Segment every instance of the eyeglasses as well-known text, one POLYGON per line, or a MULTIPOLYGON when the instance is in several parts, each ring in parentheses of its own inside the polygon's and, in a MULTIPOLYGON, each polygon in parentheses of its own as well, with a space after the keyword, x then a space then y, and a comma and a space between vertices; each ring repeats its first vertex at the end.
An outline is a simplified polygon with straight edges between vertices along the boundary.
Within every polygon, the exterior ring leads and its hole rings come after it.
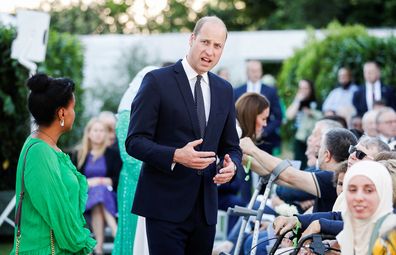
POLYGON ((365 158, 368 155, 362 151, 357 149, 356 146, 352 145, 350 145, 348 150, 349 154, 351 154, 355 153, 357 159, 361 160, 365 158))

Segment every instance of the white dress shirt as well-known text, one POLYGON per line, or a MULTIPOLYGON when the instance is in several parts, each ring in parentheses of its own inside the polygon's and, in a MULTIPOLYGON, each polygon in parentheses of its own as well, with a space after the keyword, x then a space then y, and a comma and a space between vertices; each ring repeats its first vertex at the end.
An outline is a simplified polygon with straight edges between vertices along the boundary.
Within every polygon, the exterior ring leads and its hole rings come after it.
POLYGON ((376 101, 381 100, 381 84, 379 80, 378 80, 373 84, 366 82, 365 86, 366 90, 366 99, 368 110, 372 110, 373 108, 373 89, 374 87, 375 99, 376 101))
POLYGON ((332 90, 326 98, 322 106, 322 110, 323 112, 331 110, 337 112, 337 110, 347 108, 353 107, 352 98, 353 100, 353 95, 358 89, 358 87, 354 84, 350 84, 350 85, 347 90, 341 87, 338 87, 332 90))
MULTIPOLYGON (((208 75, 207 72, 202 74, 201 73, 202 78, 201 81, 201 85, 204 103, 205 108, 205 112, 206 124, 207 124, 210 112, 211 100, 211 95, 210 91, 208 75)), ((186 58, 185 56, 182 61, 182 65, 185 72, 187 76, 193 97, 195 97, 195 83, 197 79, 197 75, 198 75, 195 70, 191 67, 186 58)), ((172 172, 174 168, 176 163, 172 163, 171 167, 172 172)))
MULTIPOLYGON (((210 112, 211 100, 210 86, 209 85, 208 72, 201 74, 202 78, 201 81, 201 85, 204 103, 205 109, 206 124, 207 124, 210 112)), ((196 95, 194 95, 195 87, 195 83, 197 79, 197 75, 196 71, 192 68, 185 57, 182 61, 182 65, 189 81, 189 82, 193 97, 196 95)))
POLYGON ((260 80, 254 83, 249 80, 247 82, 247 92, 254 92, 260 94, 261 94, 261 85, 262 85, 260 80))

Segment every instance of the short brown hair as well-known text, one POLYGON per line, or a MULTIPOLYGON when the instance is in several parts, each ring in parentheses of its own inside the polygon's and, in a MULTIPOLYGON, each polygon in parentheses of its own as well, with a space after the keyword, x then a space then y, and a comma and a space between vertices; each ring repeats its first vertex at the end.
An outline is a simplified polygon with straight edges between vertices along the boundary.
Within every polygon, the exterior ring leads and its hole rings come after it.
POLYGON ((197 21, 197 22, 193 30, 193 34, 196 35, 198 35, 202 27, 205 23, 210 21, 215 22, 221 23, 224 27, 226 34, 226 39, 228 35, 228 31, 227 28, 225 24, 221 19, 216 16, 205 16, 201 18, 197 21))

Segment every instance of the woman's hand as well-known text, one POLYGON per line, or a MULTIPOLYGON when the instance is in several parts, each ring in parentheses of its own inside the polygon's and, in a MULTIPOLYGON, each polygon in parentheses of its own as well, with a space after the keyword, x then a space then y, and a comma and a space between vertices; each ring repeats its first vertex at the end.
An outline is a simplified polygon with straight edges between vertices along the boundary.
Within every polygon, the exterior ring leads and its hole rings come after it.
POLYGON ((281 235, 295 227, 298 221, 297 217, 296 216, 288 217, 283 216, 279 216, 277 217, 276 217, 273 223, 274 230, 275 234, 280 235, 281 235))
POLYGON ((256 146, 251 139, 252 138, 246 137, 245 137, 240 140, 240 146, 244 154, 249 154, 250 156, 257 147, 256 146))
POLYGON ((321 229, 321 227, 319 221, 320 220, 316 220, 310 223, 310 224, 302 234, 301 236, 303 237, 311 234, 315 234, 320 233, 321 229))

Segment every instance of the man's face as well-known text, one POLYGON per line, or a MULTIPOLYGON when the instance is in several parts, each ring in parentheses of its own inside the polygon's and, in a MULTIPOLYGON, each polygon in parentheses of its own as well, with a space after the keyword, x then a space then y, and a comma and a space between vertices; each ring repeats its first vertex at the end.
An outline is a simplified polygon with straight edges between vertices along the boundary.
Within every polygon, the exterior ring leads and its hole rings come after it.
POLYGON ((358 143, 355 147, 356 149, 357 150, 362 152, 367 155, 366 156, 360 159, 357 156, 357 151, 354 152, 349 155, 348 160, 348 169, 354 164, 359 161, 364 160, 373 160, 376 155, 378 154, 378 150, 377 147, 373 146, 372 145, 369 149, 362 145, 358 143))
POLYGON ((325 167, 326 169, 325 163, 327 163, 327 155, 328 153, 326 143, 326 136, 323 136, 323 137, 320 142, 320 146, 318 154, 318 165, 320 169, 326 170, 325 167))
POLYGON ((247 74, 248 80, 254 83, 258 81, 262 78, 262 67, 260 62, 258 61, 249 61, 247 64, 247 74))
POLYGON ((378 80, 380 79, 380 71, 378 67, 373 63, 368 63, 366 64, 365 64, 363 69, 364 73, 364 77, 365 81, 373 84, 374 83, 378 80))
POLYGON ((364 118, 362 120, 362 127, 365 134, 371 137, 374 137, 378 135, 377 128, 376 119, 375 121, 376 115, 372 113, 368 114, 370 115, 364 116, 364 118))
POLYGON ((317 157, 320 146, 321 139, 322 133, 322 125, 319 123, 317 123, 314 128, 311 134, 308 138, 307 143, 307 149, 305 153, 308 159, 307 164, 309 166, 314 166, 316 162, 317 157))
POLYGON ((388 138, 392 138, 396 136, 396 113, 391 111, 389 111, 382 114, 381 115, 379 120, 377 123, 377 129, 379 133, 388 138))
POLYGON ((339 84, 341 84, 343 86, 347 85, 351 80, 351 76, 348 70, 344 68, 341 68, 338 73, 338 80, 339 84))
POLYGON ((188 52, 187 60, 191 66, 198 74, 202 74, 211 70, 218 62, 222 54, 226 39, 226 30, 223 24, 219 22, 212 21, 208 21, 203 24, 198 34, 192 34, 189 41, 190 47, 189 54, 188 52))

